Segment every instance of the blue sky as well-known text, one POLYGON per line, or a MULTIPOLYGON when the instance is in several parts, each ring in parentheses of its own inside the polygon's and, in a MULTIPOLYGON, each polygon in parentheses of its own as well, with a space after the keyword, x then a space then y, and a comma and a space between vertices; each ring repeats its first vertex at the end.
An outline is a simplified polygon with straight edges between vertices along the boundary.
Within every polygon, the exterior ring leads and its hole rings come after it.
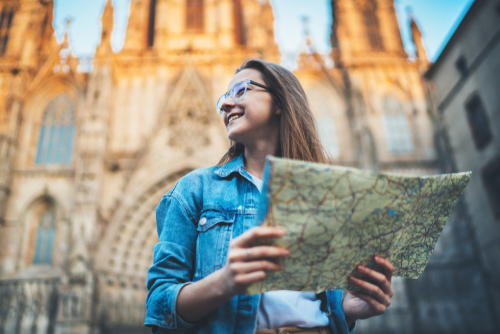
MULTIPOLYGON (((331 19, 330 0, 271 0, 275 16, 275 36, 281 51, 287 55, 294 55, 299 51, 303 40, 303 26, 301 17, 309 17, 309 30, 315 48, 322 53, 327 53, 330 48, 329 38, 331 19)), ((415 17, 421 28, 430 60, 435 60, 467 10, 474 0, 395 0, 396 9, 406 50, 412 55, 413 47, 410 41, 407 8, 411 7, 415 17)), ((106 0, 55 0, 54 26, 59 40, 64 36, 65 28, 65 20, 69 18, 72 20, 70 28, 70 42, 75 55, 81 57, 91 57, 100 41, 100 19, 106 0)), ((117 52, 122 48, 125 36, 125 30, 129 13, 130 0, 112 0, 115 10, 112 40, 113 51, 117 52)))

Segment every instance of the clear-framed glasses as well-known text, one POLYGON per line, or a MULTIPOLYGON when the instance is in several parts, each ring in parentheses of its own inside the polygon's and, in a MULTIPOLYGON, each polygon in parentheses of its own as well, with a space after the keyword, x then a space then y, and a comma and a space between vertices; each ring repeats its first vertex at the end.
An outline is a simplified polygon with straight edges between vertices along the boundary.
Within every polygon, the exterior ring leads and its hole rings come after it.
POLYGON ((224 110, 222 110, 222 106, 225 100, 230 96, 235 103, 242 101, 246 94, 248 86, 252 84, 256 86, 261 87, 271 92, 271 90, 266 86, 249 79, 245 79, 235 84, 235 86, 229 91, 224 94, 219 98, 216 106, 217 110, 217 113, 221 115, 224 114, 224 110))

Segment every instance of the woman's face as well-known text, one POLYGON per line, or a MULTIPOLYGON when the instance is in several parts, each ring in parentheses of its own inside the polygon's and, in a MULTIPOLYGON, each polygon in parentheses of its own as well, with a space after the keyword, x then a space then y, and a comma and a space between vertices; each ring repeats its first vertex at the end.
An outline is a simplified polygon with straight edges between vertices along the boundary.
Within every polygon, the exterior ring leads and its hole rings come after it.
MULTIPOLYGON (((242 144, 246 147, 260 141, 265 140, 274 141, 278 138, 279 130, 279 116, 280 110, 274 107, 272 95, 269 91, 263 88, 250 84, 247 89, 245 97, 240 102, 235 103, 231 97, 226 98, 222 106, 224 112, 223 117, 229 139, 242 144), (235 114, 239 116, 234 118, 235 114)), ((244 69, 236 74, 230 82, 228 86, 228 91, 232 89, 239 82, 245 79, 249 79, 261 84, 266 85, 260 72, 254 69, 244 69)))

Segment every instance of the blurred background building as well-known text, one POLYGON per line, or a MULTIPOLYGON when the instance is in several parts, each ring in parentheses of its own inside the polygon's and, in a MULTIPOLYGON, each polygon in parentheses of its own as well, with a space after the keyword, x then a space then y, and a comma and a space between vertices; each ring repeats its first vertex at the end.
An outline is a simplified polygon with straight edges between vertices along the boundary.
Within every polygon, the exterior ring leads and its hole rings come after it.
MULTIPOLYGON (((152 249, 157 240, 154 212, 160 199, 180 177, 193 169, 215 165, 229 146, 222 121, 215 112, 215 103, 244 59, 255 57, 278 63, 281 56, 274 37, 272 6, 265 0, 132 0, 123 50, 113 54, 110 42, 113 25, 113 6, 108 0, 102 13, 102 37, 93 60, 82 61, 72 55, 67 33, 61 45, 56 42, 52 25, 54 6, 53 0, 0 0, 0 333, 140 333, 149 331, 143 327, 146 272, 152 261, 152 249)), ((295 73, 303 85, 317 115, 321 139, 338 165, 417 175, 472 169, 475 177, 446 227, 423 277, 416 281, 395 279, 393 304, 383 316, 358 323, 358 333, 496 333, 498 310, 498 236, 499 179, 498 172, 498 98, 495 94, 494 68, 498 69, 499 0, 477 0, 444 51, 427 75, 438 87, 424 77, 430 66, 416 20, 409 22, 417 56, 410 59, 403 46, 393 0, 332 0, 331 53, 327 59, 316 51, 306 29, 295 73)))
MULTIPOLYGON (((500 311, 500 93, 500 1, 475 1, 436 61, 425 76, 434 82, 438 93, 435 103, 436 107, 436 142, 443 172, 472 170, 472 178, 464 193, 462 205, 457 211, 463 210, 463 217, 471 221, 469 229, 475 238, 465 237, 473 242, 471 245, 477 252, 476 259, 472 256, 468 265, 465 254, 460 257, 461 261, 453 261, 465 269, 475 263, 481 263, 488 294, 486 302, 495 309, 500 311)), ((456 249, 466 249, 462 246, 456 249)))

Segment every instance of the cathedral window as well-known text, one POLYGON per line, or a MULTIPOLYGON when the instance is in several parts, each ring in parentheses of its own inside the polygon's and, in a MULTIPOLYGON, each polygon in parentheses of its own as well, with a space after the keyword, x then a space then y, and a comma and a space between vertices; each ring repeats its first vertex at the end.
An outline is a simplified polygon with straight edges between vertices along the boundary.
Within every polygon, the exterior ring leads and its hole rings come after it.
POLYGON ((55 229, 55 217, 53 207, 47 206, 44 211, 39 220, 39 224, 36 233, 35 247, 33 260, 33 264, 51 264, 52 260, 52 248, 54 239, 55 229))
POLYGON ((385 129, 385 136, 389 152, 396 154, 408 154, 413 152, 413 146, 411 134, 406 114, 405 114, 400 102, 393 98, 385 98, 383 105, 384 111, 383 118, 383 122, 385 129))
POLYGON ((156 6, 156 0, 150 0, 150 5, 149 16, 148 27, 147 44, 149 48, 152 48, 154 44, 154 32, 155 26, 156 6))
POLYGON ((365 27, 369 44, 372 50, 377 51, 382 51, 383 47, 381 35, 379 29, 379 22, 375 10, 375 6, 368 5, 363 8, 362 14, 365 27))
POLYGON ((464 56, 461 56, 456 60, 455 65, 456 68, 463 77, 467 76, 468 72, 468 67, 467 62, 464 56))
POLYGON ((73 144, 74 130, 74 106, 70 99, 65 95, 60 95, 51 102, 44 113, 39 136, 36 159, 36 164, 69 164, 71 160, 73 144))
POLYGON ((9 10, 3 7, 0 17, 0 54, 2 57, 5 53, 7 46, 9 38, 9 32, 12 25, 12 22, 14 14, 14 10, 12 9, 9 10))
POLYGON ((241 3, 241 0, 233 0, 233 10, 235 38, 235 41, 237 45, 245 45, 246 43, 246 37, 245 33, 244 20, 241 3))
POLYGON ((204 24, 204 7, 203 0, 186 0, 186 28, 187 32, 194 33, 199 33, 203 32, 204 24))
POLYGON ((500 155, 498 155, 485 165, 482 169, 482 180, 486 190, 494 216, 498 220, 500 220, 500 155))
POLYGON ((490 126, 488 117, 486 111, 484 107, 481 99, 479 95, 475 95, 466 102, 465 107, 467 114, 467 118, 469 126, 470 131, 476 147, 479 151, 484 148, 492 141, 493 137, 490 126))

